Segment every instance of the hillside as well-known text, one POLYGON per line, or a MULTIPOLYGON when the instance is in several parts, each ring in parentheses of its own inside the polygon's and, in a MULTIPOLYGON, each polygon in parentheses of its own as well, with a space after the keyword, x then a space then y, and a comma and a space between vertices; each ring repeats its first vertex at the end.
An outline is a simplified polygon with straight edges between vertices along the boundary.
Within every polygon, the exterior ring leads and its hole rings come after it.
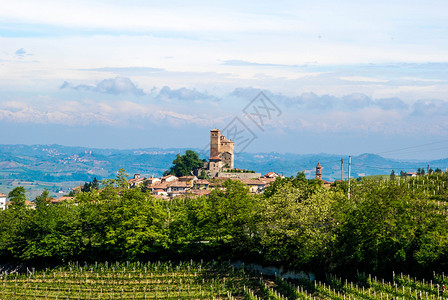
MULTIPOLYGON (((72 147, 57 145, 0 145, 0 181, 4 184, 11 181, 22 182, 44 182, 58 184, 65 182, 81 182, 90 181, 95 177, 100 179, 113 177, 118 169, 123 168, 130 174, 139 173, 143 176, 159 176, 170 167, 177 153, 184 153, 186 148, 174 148, 170 149, 152 148, 123 150, 111 149, 99 149, 80 147, 72 147)), ((294 175, 300 171, 305 171, 308 177, 313 177, 316 164, 320 162, 323 167, 323 179, 330 180, 340 179, 341 173, 341 157, 344 157, 344 178, 347 177, 348 156, 322 153, 318 154, 268 153, 243 153, 235 157, 235 167, 254 170, 263 174, 273 171, 289 176, 294 175)), ((368 153, 352 157, 352 177, 365 176, 379 174, 389 174, 393 168, 398 175, 400 171, 414 171, 418 168, 426 168, 428 162, 433 169, 438 168, 444 169, 448 167, 448 159, 434 161, 430 162, 402 161, 384 158, 377 155, 368 153)), ((203 154, 202 158, 206 158, 207 154, 203 154)))

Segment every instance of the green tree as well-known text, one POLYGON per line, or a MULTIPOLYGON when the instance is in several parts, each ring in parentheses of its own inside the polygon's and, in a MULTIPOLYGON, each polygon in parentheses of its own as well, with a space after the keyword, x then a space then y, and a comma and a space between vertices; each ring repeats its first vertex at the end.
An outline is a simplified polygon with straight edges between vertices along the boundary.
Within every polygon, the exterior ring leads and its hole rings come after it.
POLYGON ((89 182, 85 182, 85 183, 81 189, 81 192, 89 192, 91 189, 91 183, 89 182))
POLYGON ((418 168, 417 173, 417 175, 425 175, 425 169, 423 168, 418 168))
POLYGON ((325 263, 331 258, 330 249, 335 236, 336 220, 334 216, 334 205, 336 197, 342 197, 342 192, 325 189, 319 180, 307 180, 300 174, 295 178, 277 179, 267 190, 263 196, 261 222, 263 253, 267 260, 281 263, 286 262, 294 267, 300 268, 314 265, 318 269, 324 269, 325 263))
POLYGON ((104 221, 104 231, 102 243, 109 253, 118 258, 122 258, 135 259, 154 252, 161 249, 165 249, 167 244, 167 235, 165 227, 166 211, 155 201, 150 197, 141 192, 139 188, 122 191, 118 200, 106 202, 108 213, 103 217, 104 221))
POLYGON ((392 170, 390 176, 390 180, 393 181, 395 180, 395 175, 396 177, 394 170, 392 170))
POLYGON ((222 255, 230 256, 230 254, 247 257, 259 249, 256 242, 258 235, 257 227, 259 208, 259 204, 251 193, 246 185, 239 181, 229 179, 222 183, 222 189, 214 189, 206 199, 206 204, 201 211, 195 211, 198 213, 194 221, 201 226, 203 236, 203 240, 209 241, 211 246, 217 249, 228 249, 222 250, 222 255))
POLYGON ((34 201, 36 208, 36 209, 40 209, 45 206, 46 206, 50 203, 49 196, 49 191, 45 188, 41 195, 37 196, 34 201))
POLYGON ((197 177, 200 179, 209 179, 209 177, 205 171, 206 170, 202 169, 200 175, 197 177))
POLYGON ((129 184, 128 183, 128 179, 126 178, 130 175, 128 174, 127 174, 125 169, 121 168, 120 168, 117 173, 115 181, 116 181, 116 185, 121 188, 127 188, 129 184))
POLYGON ((33 213, 24 232, 25 241, 19 257, 23 260, 44 260, 61 262, 72 259, 80 254, 84 248, 84 239, 82 233, 79 211, 79 207, 75 205, 49 205, 47 206, 42 206, 33 213))
POLYGON ((25 188, 21 186, 14 188, 13 190, 9 192, 8 197, 9 200, 12 208, 16 209, 17 208, 25 208, 26 206, 26 196, 25 192, 26 192, 25 188))
POLYGON ((98 190, 99 188, 99 182, 95 176, 93 180, 91 183, 91 187, 94 189, 98 190))
POLYGON ((30 226, 30 219, 35 210, 27 209, 9 209, 2 211, 0 209, 0 257, 5 258, 19 258, 23 252, 23 249, 26 245, 27 238, 26 231, 30 226))
POLYGON ((164 173, 165 176, 169 174, 174 175, 178 177, 191 175, 194 170, 199 168, 203 166, 203 160, 201 160, 196 152, 192 150, 186 150, 184 155, 177 154, 176 159, 172 161, 173 165, 169 170, 164 173))
POLYGON ((112 178, 108 178, 110 179, 103 179, 100 181, 102 188, 114 188, 116 183, 116 179, 112 178))

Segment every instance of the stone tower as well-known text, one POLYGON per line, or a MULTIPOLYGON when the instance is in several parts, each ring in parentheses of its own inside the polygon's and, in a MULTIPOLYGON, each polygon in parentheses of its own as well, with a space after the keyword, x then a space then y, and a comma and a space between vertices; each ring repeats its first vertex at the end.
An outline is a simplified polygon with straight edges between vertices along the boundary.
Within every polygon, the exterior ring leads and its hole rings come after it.
POLYGON ((225 138, 225 136, 221 135, 220 138, 220 151, 219 155, 223 162, 223 166, 225 166, 230 169, 234 169, 234 142, 225 138))
POLYGON ((225 167, 230 169, 234 169, 234 142, 228 139, 226 139, 224 135, 222 135, 219 129, 214 129, 210 131, 210 156, 209 160, 208 169, 211 174, 215 174, 225 167))
POLYGON ((316 167, 316 179, 322 180, 322 168, 320 164, 320 163, 319 161, 316 167))
POLYGON ((214 129, 210 131, 210 159, 219 157, 220 149, 220 147, 221 133, 219 129, 214 129))

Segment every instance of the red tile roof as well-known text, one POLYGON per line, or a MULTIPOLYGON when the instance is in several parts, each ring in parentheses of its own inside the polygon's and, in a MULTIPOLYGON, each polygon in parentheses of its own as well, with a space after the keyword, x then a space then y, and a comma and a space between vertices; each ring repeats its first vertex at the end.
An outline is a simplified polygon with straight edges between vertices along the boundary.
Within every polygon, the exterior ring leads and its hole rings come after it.
POLYGON ((211 190, 201 189, 192 189, 187 192, 194 194, 195 195, 201 196, 204 195, 209 195, 211 192, 211 190))
POLYGON ((141 178, 142 177, 138 178, 132 178, 127 181, 131 184, 134 183, 142 182, 146 180, 146 178, 141 178))
POLYGON ((168 187, 169 183, 167 182, 155 182, 151 184, 147 187, 154 189, 166 189, 168 187))
POLYGON ((192 175, 188 176, 183 176, 179 177, 179 180, 191 180, 197 177, 195 176, 192 175))
POLYGON ((67 200, 72 200, 75 198, 73 197, 62 196, 56 199, 52 199, 51 202, 52 203, 57 203, 67 200))
POLYGON ((277 173, 273 172, 268 172, 268 173, 263 176, 263 177, 268 178, 276 177, 279 176, 277 173))
POLYGON ((200 179, 198 180, 197 180, 193 183, 196 184, 210 184, 209 180, 205 179, 200 179))
POLYGON ((169 181, 168 186, 173 187, 190 187, 190 184, 186 183, 188 182, 182 181, 172 181, 174 182, 170 182, 169 181))
POLYGON ((236 178, 230 178, 233 180, 238 180, 243 183, 247 185, 266 185, 268 181, 263 178, 240 179, 236 178))

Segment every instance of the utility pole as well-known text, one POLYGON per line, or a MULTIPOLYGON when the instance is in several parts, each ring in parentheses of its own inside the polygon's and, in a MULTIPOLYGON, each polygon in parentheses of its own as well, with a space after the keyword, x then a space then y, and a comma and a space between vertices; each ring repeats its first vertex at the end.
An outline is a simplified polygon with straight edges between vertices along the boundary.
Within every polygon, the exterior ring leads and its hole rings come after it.
POLYGON ((427 197, 429 194, 429 163, 427 166, 427 197))
POLYGON ((351 170, 351 156, 349 156, 348 171, 348 199, 350 199, 350 176, 351 172, 350 174, 351 170))
POLYGON ((343 158, 341 158, 341 183, 343 180, 343 158))

